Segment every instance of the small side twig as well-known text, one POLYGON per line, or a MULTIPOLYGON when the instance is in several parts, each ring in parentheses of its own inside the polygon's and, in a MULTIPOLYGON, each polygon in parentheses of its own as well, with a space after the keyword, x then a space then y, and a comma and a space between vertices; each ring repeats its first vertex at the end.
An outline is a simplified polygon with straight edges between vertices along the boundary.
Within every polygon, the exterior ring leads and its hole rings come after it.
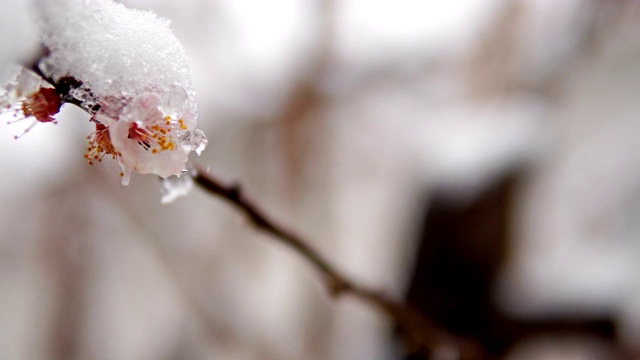
POLYGON ((310 246, 308 242, 297 234, 279 225, 274 221, 257 205, 243 194, 239 185, 235 184, 229 185, 225 184, 196 165, 191 174, 195 182, 205 190, 226 200, 245 214, 254 227, 270 235, 273 239, 291 248, 306 260, 321 274, 328 292, 334 297, 349 295, 366 302, 386 315, 394 322, 402 337, 409 352, 426 354, 439 350, 450 350, 456 352, 461 359, 474 359, 483 358, 481 350, 475 343, 456 337, 437 327, 429 321, 421 314, 408 305, 391 299, 381 292, 370 289, 359 284, 339 271, 325 258, 310 246))

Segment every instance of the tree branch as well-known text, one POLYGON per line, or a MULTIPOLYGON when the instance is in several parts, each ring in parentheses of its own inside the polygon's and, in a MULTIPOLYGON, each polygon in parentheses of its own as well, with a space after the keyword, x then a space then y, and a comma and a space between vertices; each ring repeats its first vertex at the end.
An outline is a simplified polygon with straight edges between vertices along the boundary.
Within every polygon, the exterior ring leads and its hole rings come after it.
MULTIPOLYGON (((271 235, 273 239, 291 248, 311 264, 322 276, 328 292, 335 298, 344 295, 349 295, 367 303, 390 318, 396 326, 409 353, 422 355, 426 358, 431 358, 430 354, 439 351, 455 352, 457 359, 472 360, 485 358, 484 352, 478 342, 456 337, 433 324, 420 313, 407 304, 393 300, 381 292, 362 286, 339 271, 326 259, 314 249, 299 235, 286 229, 270 219, 261 208, 245 196, 237 184, 227 185, 196 165, 191 174, 195 182, 205 190, 226 200, 245 214, 256 228, 271 235)), ((63 102, 72 103, 92 115, 100 108, 88 108, 70 94, 70 90, 82 86, 81 82, 70 77, 64 78, 57 82, 45 76, 36 65, 36 61, 26 66, 34 71, 55 87, 63 102)))
POLYGON ((408 305, 391 299, 381 292, 370 289, 359 284, 339 271, 325 258, 310 246, 302 237, 278 224, 274 221, 257 205, 243 194, 239 185, 235 184, 227 185, 217 179, 209 173, 196 165, 191 174, 195 182, 205 190, 224 199, 246 215, 252 224, 258 229, 272 236, 273 239, 291 248, 306 260, 319 272, 330 295, 335 298, 344 295, 349 295, 367 303, 390 318, 395 324, 407 348, 408 352, 427 356, 434 351, 453 351, 457 353, 460 359, 480 359, 485 357, 479 345, 475 342, 459 338, 437 327, 421 314, 408 305))

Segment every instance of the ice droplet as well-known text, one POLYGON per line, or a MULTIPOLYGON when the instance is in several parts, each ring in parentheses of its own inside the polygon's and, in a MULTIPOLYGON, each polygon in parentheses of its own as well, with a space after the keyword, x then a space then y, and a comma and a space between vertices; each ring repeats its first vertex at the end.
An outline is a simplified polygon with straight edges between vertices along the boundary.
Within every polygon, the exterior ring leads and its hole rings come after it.
POLYGON ((196 151, 197 155, 201 155, 202 151, 206 148, 208 141, 203 131, 198 129, 194 129, 196 130, 186 132, 182 140, 182 146, 189 151, 196 151))
POLYGON ((165 204, 173 202, 176 199, 180 197, 185 196, 189 193, 193 185, 193 180, 189 174, 184 174, 181 176, 172 176, 165 178, 161 178, 162 183, 161 188, 162 196, 161 203, 165 204))

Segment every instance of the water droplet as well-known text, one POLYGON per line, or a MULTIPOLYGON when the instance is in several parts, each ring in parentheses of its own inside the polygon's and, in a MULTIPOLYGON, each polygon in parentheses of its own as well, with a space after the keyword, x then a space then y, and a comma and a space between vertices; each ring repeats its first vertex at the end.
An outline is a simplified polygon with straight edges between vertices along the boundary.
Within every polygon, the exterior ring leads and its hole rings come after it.
POLYGON ((202 151, 206 148, 208 141, 203 131, 199 130, 200 129, 196 129, 192 131, 187 131, 182 140, 182 146, 189 151, 196 151, 197 155, 201 155, 202 151))

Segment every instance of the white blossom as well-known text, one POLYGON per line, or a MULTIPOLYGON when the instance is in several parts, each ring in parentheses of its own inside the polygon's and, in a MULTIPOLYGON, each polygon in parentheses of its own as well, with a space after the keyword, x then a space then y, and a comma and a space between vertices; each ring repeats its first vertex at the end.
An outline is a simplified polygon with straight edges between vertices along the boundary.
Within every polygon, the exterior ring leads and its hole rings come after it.
POLYGON ((128 184, 132 170, 144 174, 156 174, 163 177, 181 174, 184 170, 184 165, 192 148, 182 145, 182 140, 195 128, 195 118, 174 118, 170 112, 163 111, 162 98, 156 93, 146 93, 137 96, 121 110, 119 118, 113 118, 98 112, 95 116, 96 121, 107 128, 113 151, 122 169, 123 183, 128 184))

